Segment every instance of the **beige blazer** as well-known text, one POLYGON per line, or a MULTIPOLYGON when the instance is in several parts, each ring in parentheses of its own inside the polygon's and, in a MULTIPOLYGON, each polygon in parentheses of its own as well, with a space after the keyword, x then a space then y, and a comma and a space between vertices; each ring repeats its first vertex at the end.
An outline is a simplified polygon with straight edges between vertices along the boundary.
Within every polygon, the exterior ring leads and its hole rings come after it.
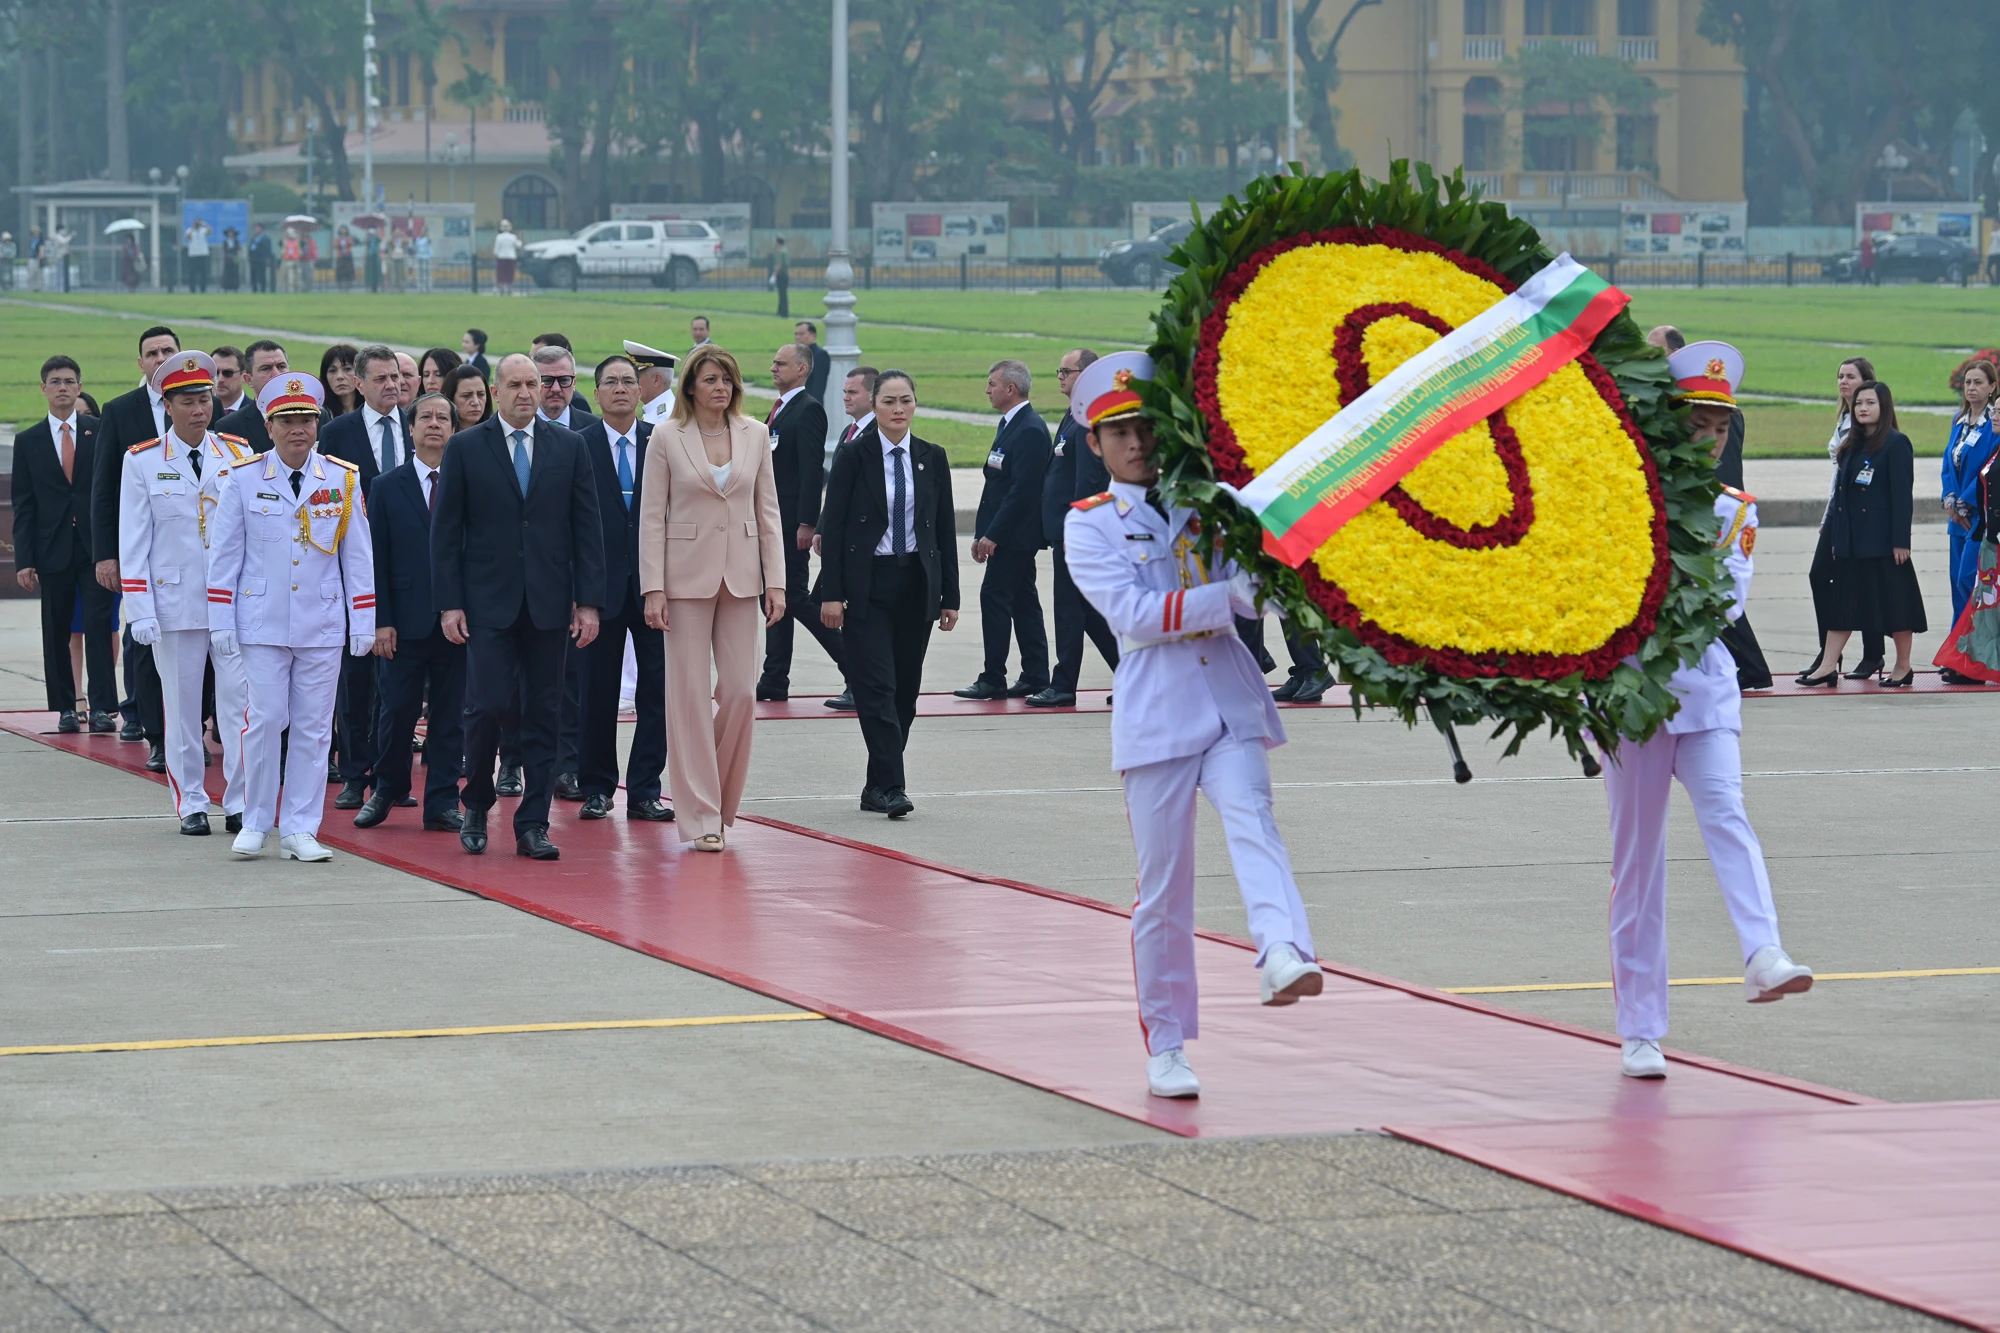
POLYGON ((717 490, 698 426, 692 418, 684 426, 669 419, 657 425, 649 438, 640 500, 639 567, 642 594, 663 590, 670 599, 709 599, 725 586, 732 595, 752 598, 787 585, 781 526, 767 426, 741 415, 730 422, 731 470, 726 488, 717 490))

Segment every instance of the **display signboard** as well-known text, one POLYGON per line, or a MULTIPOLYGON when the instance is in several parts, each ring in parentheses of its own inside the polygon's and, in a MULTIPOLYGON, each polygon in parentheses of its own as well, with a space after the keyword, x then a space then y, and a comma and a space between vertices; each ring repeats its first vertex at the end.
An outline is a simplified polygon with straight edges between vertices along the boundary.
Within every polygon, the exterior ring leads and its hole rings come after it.
POLYGON ((1007 204, 1000 202, 930 202, 922 203, 878 203, 873 206, 873 250, 875 263, 944 260, 956 261, 962 256, 1007 259, 1010 254, 1007 204))
POLYGON ((198 219, 207 224, 209 245, 219 252, 224 243, 226 232, 233 229, 239 242, 247 244, 250 227, 250 201, 241 199, 207 200, 182 200, 180 232, 184 245, 186 235, 198 219))
POLYGON ((373 207, 357 201, 339 201, 332 204, 331 227, 347 226, 358 237, 365 230, 377 230, 409 240, 429 235, 433 248, 433 262, 444 265, 462 264, 470 261, 474 245, 474 207, 473 203, 410 202, 373 207))
POLYGON ((1921 202, 1864 202, 1856 204, 1856 244, 1863 235, 1928 235, 1954 239, 1976 247, 1980 239, 1980 208, 1977 203, 1962 201, 1925 201, 1921 202))
POLYGON ((706 222, 717 232, 723 243, 723 261, 741 263, 748 260, 752 212, 752 205, 745 203, 614 203, 611 207, 611 220, 656 221, 688 220, 706 222))
POLYGON ((1218 203, 1203 202, 1196 204, 1189 201, 1172 201, 1168 202, 1132 202, 1131 207, 1131 239, 1144 239, 1162 226, 1175 221, 1191 219, 1197 206, 1203 218, 1211 216, 1219 207, 1218 203))
POLYGON ((1626 258, 1694 259, 1698 253, 1710 260, 1744 260, 1747 256, 1747 204, 1743 202, 1698 203, 1685 201, 1649 200, 1622 203, 1619 255, 1626 258))

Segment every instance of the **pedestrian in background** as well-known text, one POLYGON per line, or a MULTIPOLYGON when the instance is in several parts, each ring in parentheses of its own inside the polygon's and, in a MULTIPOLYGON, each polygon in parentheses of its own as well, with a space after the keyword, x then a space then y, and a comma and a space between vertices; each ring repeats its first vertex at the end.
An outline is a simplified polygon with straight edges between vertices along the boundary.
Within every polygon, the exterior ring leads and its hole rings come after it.
POLYGON ((1056 432, 1050 463, 1043 483, 1041 507, 1044 536, 1053 552, 1052 598, 1055 641, 1055 662, 1049 687, 1025 698, 1024 702, 1035 707, 1069 707, 1075 704, 1086 635, 1109 667, 1115 671, 1119 660, 1118 641, 1101 614, 1084 598, 1068 572, 1062 541, 1064 524, 1073 502, 1107 491, 1110 478, 1100 458, 1087 447, 1088 425, 1077 421, 1067 407, 1078 375, 1099 358, 1093 350, 1080 347, 1063 354, 1056 371, 1056 386, 1066 405, 1056 432))
POLYGON ((364 243, 364 267, 366 288, 370 294, 380 294, 383 280, 383 238, 379 228, 368 228, 364 243))
POLYGON ((777 294, 777 315, 782 318, 789 317, 789 270, 787 244, 785 238, 781 236, 776 238, 770 282, 777 294))
POLYGON ((211 257, 210 228, 206 220, 198 218, 184 232, 184 245, 188 268, 187 278, 190 293, 205 294, 209 286, 211 257))
POLYGON ((354 243, 351 231, 345 224, 336 229, 334 240, 335 266, 335 280, 337 288, 342 294, 350 292, 355 280, 355 268, 353 255, 354 243))
POLYGON ((485 354, 488 341, 487 331, 477 328, 467 328, 462 338, 461 351, 467 364, 474 368, 484 380, 491 381, 491 369, 485 354))
POLYGON ((801 320, 794 326, 794 342, 808 352, 811 362, 810 371, 805 383, 805 393, 815 401, 823 404, 830 373, 830 354, 818 343, 816 323, 809 320, 801 320))
MULTIPOLYGON (((1873 364, 1865 356, 1843 360, 1837 369, 1836 388, 1839 400, 1834 427, 1826 448, 1833 467, 1828 500, 1808 577, 1822 650, 1820 656, 1796 678, 1800 684, 1820 673, 1824 662, 1824 643, 1832 624, 1828 617, 1832 607, 1832 536, 1829 522, 1840 477, 1840 449, 1852 428, 1852 399, 1860 384, 1875 379, 1873 364)), ((1884 640, 1879 633, 1863 632, 1863 661, 1845 678, 1859 680, 1876 675, 1883 668, 1884 640)), ((1837 658, 1834 664, 1836 670, 1842 665, 1837 658)))
POLYGON ((224 230, 219 284, 222 291, 232 293, 239 291, 241 278, 239 265, 242 251, 241 239, 235 228, 231 227, 224 230))
POLYGON ((513 230, 511 221, 503 218, 493 243, 495 291, 501 296, 511 295, 515 279, 517 262, 520 251, 520 240, 513 230))
POLYGON ((262 223, 253 225, 251 237, 247 248, 250 285, 251 293, 268 293, 272 288, 272 269, 274 261, 274 249, 271 237, 262 223))
POLYGON ((432 292, 434 245, 426 230, 418 234, 411 244, 410 252, 414 265, 417 290, 426 294, 432 292))
POLYGON ((1050 685, 1046 630, 1035 582, 1037 552, 1044 543, 1041 510, 1042 486, 1052 453, 1048 429, 1028 400, 1033 382, 1027 365, 1006 359, 989 368, 987 396, 1000 417, 984 469, 984 487, 975 519, 972 559, 986 566, 980 596, 985 657, 983 673, 970 686, 953 691, 959 697, 984 700, 1035 695, 1050 685), (1021 674, 1011 688, 1005 678, 1010 644, 1017 639, 1020 647, 1021 674))
MULTIPOLYGON (((1827 524, 1832 534, 1831 625, 1823 654, 1838 659, 1850 633, 1870 629, 1890 636, 1896 648, 1894 670, 1880 683, 1889 688, 1907 688, 1914 678, 1910 655, 1913 634, 1928 629, 1921 592, 1911 555, 1914 471, 1913 447, 1898 426, 1889 386, 1871 380, 1857 386, 1852 403, 1853 426, 1839 452, 1839 478, 1827 524)), ((1837 665, 1804 682, 1814 686, 1837 684, 1837 665)))
POLYGON ((399 232, 390 237, 387 259, 387 285, 390 292, 400 294, 406 291, 409 253, 407 239, 399 232))
POLYGON ((1994 362, 1975 358, 1962 365, 1956 375, 1960 397, 1959 411, 1952 423, 1941 466, 1941 499, 1948 526, 1950 586, 1954 624, 1963 612, 1977 575, 1980 542, 1985 534, 1983 509, 1980 494, 1982 477, 1996 450, 1996 431, 1989 414, 1996 386, 2000 386, 2000 369, 1994 362))

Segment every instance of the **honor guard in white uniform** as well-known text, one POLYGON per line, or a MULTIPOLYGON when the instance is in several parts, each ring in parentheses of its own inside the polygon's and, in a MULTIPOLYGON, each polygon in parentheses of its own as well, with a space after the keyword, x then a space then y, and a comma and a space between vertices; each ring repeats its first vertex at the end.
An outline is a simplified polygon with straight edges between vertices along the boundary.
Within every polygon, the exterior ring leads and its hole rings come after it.
POLYGON ((1198 549, 1199 521, 1190 509, 1164 509, 1157 495, 1152 428, 1131 385, 1154 374, 1151 360, 1138 352, 1104 356, 1083 371, 1073 389, 1071 411, 1113 477, 1111 491, 1074 503, 1064 525, 1065 552, 1072 579, 1120 638, 1121 658, 1114 674, 1113 766, 1121 773, 1138 864, 1137 899, 1132 922, 1135 977, 1152 1093, 1164 1097, 1197 1097, 1200 1086, 1186 1059, 1182 1043, 1199 1035, 1194 943, 1195 795, 1201 791, 1220 815, 1261 969, 1261 1002, 1278 1006, 1321 991, 1323 985, 1303 904, 1273 814, 1266 750, 1286 740, 1274 703, 1254 660, 1234 631, 1234 617, 1258 615, 1250 579, 1219 555, 1205 558, 1198 549))
MULTIPOLYGON (((125 456, 120 497, 120 564, 125 612, 136 642, 153 646, 162 684, 166 770, 184 835, 207 836, 209 830, 201 704, 204 675, 209 662, 206 601, 194 590, 206 587, 209 520, 227 486, 229 467, 251 455, 244 441, 207 430, 213 410, 214 364, 204 352, 177 352, 155 367, 149 382, 162 399, 169 429, 164 437, 135 444, 125 456)), ((225 791, 223 807, 231 829, 239 827, 245 796, 241 747, 244 699, 240 669, 216 662, 216 713, 224 754, 225 791)))
POLYGON ((1734 604, 1738 618, 1746 612, 1750 583, 1754 573, 1753 553, 1759 526, 1755 495, 1724 485, 1715 502, 1719 536, 1717 544, 1734 584, 1734 604))
POLYGON ((628 339, 624 343, 624 351, 637 368, 643 405, 639 418, 658 428, 671 417, 674 405, 674 396, 671 388, 673 372, 678 360, 676 356, 628 339))
POLYGON ((286 373, 269 380, 257 398, 275 448, 232 470, 231 482, 213 516, 207 617, 217 658, 241 656, 248 685, 247 765, 249 806, 232 851, 256 857, 274 825, 280 832, 280 858, 322 862, 332 856, 317 840, 325 798, 325 779, 342 650, 360 657, 372 651, 375 629, 372 543, 355 465, 321 455, 314 447, 323 388, 310 374, 286 373), (281 813, 281 736, 290 729, 283 761, 281 813))
MULTIPOLYGON (((1613 841, 1610 933, 1616 1014, 1626 1076, 1658 1079, 1668 1072, 1659 1044, 1668 1031, 1668 964, 1665 923, 1667 873, 1666 826, 1672 780, 1678 778, 1687 792, 1743 954, 1747 1001, 1763 1004, 1811 989, 1814 974, 1784 951, 1765 860, 1743 805, 1740 752, 1741 698, 1736 661, 1718 639, 1692 667, 1684 666, 1668 682, 1681 707, 1649 741, 1626 741, 1605 758, 1604 775, 1613 841)), ((1742 377, 1742 357, 1724 343, 1691 344, 1668 359, 1679 397, 1693 407, 1692 427, 1698 440, 1725 429, 1734 386, 1742 377)), ((1748 595, 1756 518, 1753 499, 1730 491, 1715 503, 1736 591, 1729 619, 1740 617, 1748 595)))

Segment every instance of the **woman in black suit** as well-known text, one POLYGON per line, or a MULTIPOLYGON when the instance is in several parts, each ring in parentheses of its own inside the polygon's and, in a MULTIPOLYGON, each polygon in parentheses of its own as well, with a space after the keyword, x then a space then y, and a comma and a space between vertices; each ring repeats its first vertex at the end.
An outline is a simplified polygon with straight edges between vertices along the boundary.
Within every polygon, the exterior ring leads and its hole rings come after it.
POLYGON ((1908 688, 1914 675, 1910 656, 1913 633, 1928 629, 1921 593, 1911 557, 1914 457, 1910 439, 1898 430, 1892 395, 1887 384, 1871 380, 1856 388, 1852 404, 1853 426, 1838 452, 1838 478, 1827 522, 1833 559, 1828 636, 1821 663, 1831 660, 1836 666, 1802 682, 1808 685, 1837 685, 1839 656, 1850 634, 1858 630, 1888 634, 1896 647, 1894 669, 1881 683, 1888 688, 1908 688))

